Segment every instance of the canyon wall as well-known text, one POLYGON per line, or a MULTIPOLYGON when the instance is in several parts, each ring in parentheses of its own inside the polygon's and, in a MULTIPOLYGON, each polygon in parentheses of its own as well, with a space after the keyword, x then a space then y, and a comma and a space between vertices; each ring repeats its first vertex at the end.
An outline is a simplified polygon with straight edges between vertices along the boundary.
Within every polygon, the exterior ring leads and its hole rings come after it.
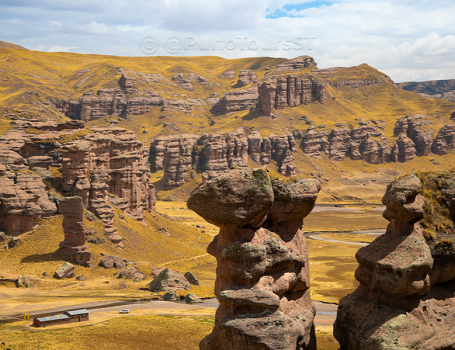
POLYGON ((294 163, 295 142, 292 135, 280 135, 272 134, 264 138, 257 130, 247 134, 243 128, 239 128, 234 131, 223 134, 216 133, 200 135, 190 134, 165 136, 156 139, 151 143, 150 154, 152 171, 164 170, 164 181, 166 189, 174 188, 182 185, 189 171, 203 172, 205 180, 216 177, 233 168, 244 168, 248 166, 249 158, 259 165, 265 166, 273 160, 277 162, 278 170, 281 174, 291 177, 295 175, 296 167, 294 163))
POLYGON ((204 350, 215 349, 219 350, 248 349, 287 349, 316 350, 314 323, 315 308, 311 301, 310 294, 308 254, 304 235, 302 230, 303 220, 312 210, 321 184, 315 179, 302 179, 284 183, 277 180, 271 180, 267 172, 261 169, 245 169, 231 171, 215 180, 206 182, 193 192, 188 201, 188 207, 200 215, 206 220, 220 228, 219 233, 209 245, 208 252, 217 258, 217 273, 215 285, 215 293, 220 303, 215 316, 215 325, 211 333, 200 342, 200 349, 204 350))

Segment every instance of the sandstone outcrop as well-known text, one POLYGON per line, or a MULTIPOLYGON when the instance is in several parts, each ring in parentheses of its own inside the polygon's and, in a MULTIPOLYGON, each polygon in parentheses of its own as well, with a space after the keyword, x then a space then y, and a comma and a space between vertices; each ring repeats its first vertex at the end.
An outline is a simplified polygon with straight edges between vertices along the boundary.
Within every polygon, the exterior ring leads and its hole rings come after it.
POLYGON ((285 183, 270 179, 266 171, 258 169, 242 169, 233 171, 203 184, 194 191, 188 201, 188 207, 200 215, 209 222, 220 227, 220 232, 209 245, 208 252, 217 258, 217 275, 215 285, 215 293, 220 303, 215 318, 215 325, 212 333, 200 342, 200 349, 316 349, 313 320, 316 311, 310 300, 308 255, 304 235, 302 230, 303 218, 310 213, 314 205, 321 184, 316 180, 302 179, 285 183))
POLYGON ((324 126, 318 127, 313 125, 308 128, 308 132, 304 134, 302 139, 301 146, 304 153, 314 158, 318 159, 322 158, 322 154, 327 154, 329 150, 328 132, 324 126))
POLYGON ((176 73, 172 78, 173 81, 180 85, 183 89, 188 90, 192 90, 194 89, 193 82, 197 82, 202 84, 204 85, 208 83, 208 79, 196 73, 191 73, 187 74, 181 73, 176 73))
POLYGON ((153 292, 171 291, 182 290, 190 290, 191 286, 190 284, 183 275, 176 271, 171 270, 167 268, 162 270, 149 285, 150 290, 153 292))
POLYGON ((75 275, 74 271, 75 267, 73 264, 66 262, 61 267, 56 270, 53 277, 58 279, 73 278, 75 275))
POLYGON ((327 97, 325 83, 321 80, 315 79, 314 75, 308 74, 306 75, 289 75, 269 76, 258 84, 258 108, 267 115, 271 115, 273 109, 281 110, 287 107, 294 107, 303 104, 308 104, 312 98, 324 103, 327 97))
POLYGON ((119 257, 110 255, 103 255, 99 264, 101 267, 108 268, 112 268, 121 269, 125 267, 130 262, 128 261, 130 260, 119 257))
MULTIPOLYGON (((433 141, 433 130, 430 129, 431 119, 424 115, 420 114, 417 114, 413 116, 407 116, 398 120, 393 131, 396 137, 403 138, 407 137, 413 141, 415 149, 415 155, 420 156, 426 156, 430 154, 433 141)), ((407 153, 411 152, 407 148, 405 153, 399 153, 397 158, 404 159, 408 158, 407 153)))
POLYGON ((83 221, 84 211, 81 197, 72 196, 59 199, 59 212, 63 217, 63 222, 62 224, 65 237, 63 241, 59 244, 59 248, 58 252, 59 256, 68 261, 83 266, 91 267, 91 254, 88 250, 85 240, 85 230, 83 221))
POLYGON ((236 87, 242 87, 250 84, 256 82, 256 74, 255 72, 248 69, 244 70, 241 70, 239 73, 238 80, 235 86, 236 87))
POLYGON ((258 102, 258 88, 255 86, 245 89, 238 89, 233 91, 225 92, 225 95, 216 103, 215 103, 211 109, 211 112, 217 114, 225 114, 237 111, 245 110, 255 106, 258 102))
POLYGON ((39 175, 27 170, 23 172, 19 171, 17 174, 7 170, 4 164, 0 164, 0 230, 4 231, 7 235, 16 236, 32 229, 38 225, 41 218, 53 216, 57 211, 57 206, 49 199, 46 187, 39 175))
POLYGON ((297 72, 304 68, 315 67, 316 67, 316 63, 312 57, 305 55, 303 55, 287 61, 281 64, 277 65, 277 66, 275 70, 276 72, 283 71, 293 71, 297 72))
POLYGON ((436 154, 441 155, 451 152, 455 151, 455 123, 450 123, 442 127, 435 139, 432 146, 432 152, 436 154))
POLYGON ((218 133, 199 135, 192 134, 174 135, 158 138, 152 142, 150 150, 151 168, 153 172, 164 170, 164 181, 166 189, 174 188, 182 185, 189 171, 193 169, 198 172, 206 172, 209 179, 220 175, 232 168, 244 168, 248 166, 248 155, 254 161, 263 165, 267 165, 274 159, 277 163, 279 172, 286 176, 295 176, 296 170, 293 154, 296 150, 293 135, 281 135, 272 134, 265 138, 256 130, 248 134, 243 128, 239 128, 234 131, 223 134, 218 133))
POLYGON ((154 106, 162 106, 164 102, 163 98, 159 97, 157 93, 151 92, 149 97, 128 97, 124 94, 132 92, 131 88, 125 83, 127 87, 123 89, 101 89, 97 91, 96 97, 92 91, 85 93, 77 100, 65 100, 67 99, 58 100, 54 99, 50 102, 56 107, 57 111, 72 119, 81 120, 86 122, 110 115, 116 114, 124 116, 137 115, 144 114, 152 110, 154 106))
POLYGON ((389 185, 383 199, 385 206, 384 217, 390 221, 385 234, 357 252, 356 259, 360 264, 354 276, 361 283, 356 291, 342 299, 339 305, 337 318, 334 327, 334 334, 343 349, 423 349, 455 349, 455 250, 451 238, 454 233, 453 222, 455 210, 455 171, 448 171, 443 173, 411 175, 398 178, 389 185), (441 217, 446 224, 441 226, 441 217))
POLYGON ((194 275, 192 272, 189 271, 185 273, 184 276, 188 281, 191 284, 199 286, 199 281, 194 275))
POLYGON ((80 140, 65 144, 62 148, 63 161, 62 166, 63 182, 62 187, 66 195, 75 195, 81 197, 84 208, 89 210, 99 217, 106 225, 105 234, 109 240, 121 247, 121 238, 117 233, 116 228, 112 226, 114 214, 110 201, 131 217, 138 220, 142 220, 144 216, 143 211, 151 212, 154 208, 156 199, 154 186, 151 184, 147 175, 148 171, 146 165, 148 154, 142 142, 138 141, 132 132, 121 128, 94 128, 94 133, 86 136, 80 140), (114 199, 108 194, 114 194, 114 199))

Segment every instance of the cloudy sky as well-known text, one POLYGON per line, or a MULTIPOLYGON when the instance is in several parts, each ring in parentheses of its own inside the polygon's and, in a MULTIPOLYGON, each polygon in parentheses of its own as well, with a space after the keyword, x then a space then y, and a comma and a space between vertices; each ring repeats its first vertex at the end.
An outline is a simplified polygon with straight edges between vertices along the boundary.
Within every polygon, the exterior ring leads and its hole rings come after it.
POLYGON ((0 5, 0 40, 16 43, 32 50, 106 54, 129 56, 168 55, 214 55, 230 58, 261 56, 292 58, 303 54, 314 57, 320 68, 356 65, 366 63, 386 73, 396 82, 455 78, 455 0, 373 0, 327 0, 323 1, 297 0, 94 0, 69 1, 65 0, 1 0, 0 5))

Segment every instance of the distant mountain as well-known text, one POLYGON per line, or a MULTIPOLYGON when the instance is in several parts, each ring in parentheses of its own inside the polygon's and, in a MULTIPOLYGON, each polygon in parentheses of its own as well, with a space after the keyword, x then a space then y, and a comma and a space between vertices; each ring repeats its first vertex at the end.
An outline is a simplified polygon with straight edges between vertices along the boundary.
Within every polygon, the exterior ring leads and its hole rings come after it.
POLYGON ((0 41, 0 47, 5 48, 19 49, 24 50, 29 50, 25 48, 19 45, 18 45, 3 41, 0 41))
POLYGON ((444 98, 450 101, 455 102, 455 79, 450 79, 446 80, 437 80, 417 82, 409 82, 397 83, 396 85, 404 90, 416 92, 426 97, 433 98, 444 98))

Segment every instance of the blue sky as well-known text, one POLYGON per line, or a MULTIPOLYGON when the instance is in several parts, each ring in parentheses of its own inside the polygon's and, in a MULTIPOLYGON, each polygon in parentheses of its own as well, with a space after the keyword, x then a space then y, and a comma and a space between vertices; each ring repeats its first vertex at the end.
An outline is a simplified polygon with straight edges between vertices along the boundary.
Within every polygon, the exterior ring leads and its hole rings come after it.
POLYGON ((169 55, 193 56, 198 55, 216 55, 227 58, 262 56, 291 58, 302 55, 309 55, 314 57, 320 68, 357 65, 367 63, 389 75, 395 82, 455 78, 455 2, 451 0, 346 0, 331 1, 291 0, 227 0, 80 0, 76 1, 58 0, 2 0, 0 4, 0 40, 12 42, 33 50, 90 53, 128 56, 169 55))

